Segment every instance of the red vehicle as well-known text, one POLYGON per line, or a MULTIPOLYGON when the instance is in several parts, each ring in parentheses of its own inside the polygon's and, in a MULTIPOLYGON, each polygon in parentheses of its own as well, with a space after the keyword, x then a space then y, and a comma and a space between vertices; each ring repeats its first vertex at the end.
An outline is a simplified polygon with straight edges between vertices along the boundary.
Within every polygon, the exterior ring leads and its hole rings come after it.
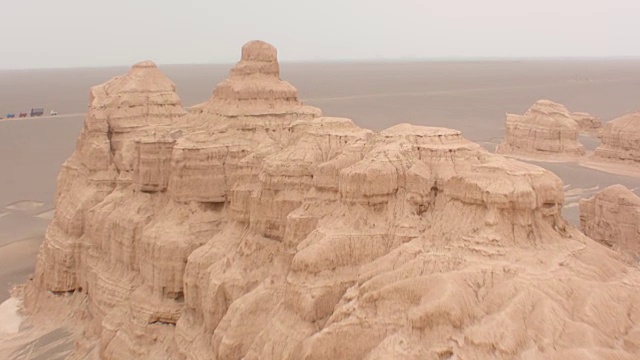
POLYGON ((27 117, 28 113, 24 112, 20 112, 19 115, 20 118, 24 118, 27 117))

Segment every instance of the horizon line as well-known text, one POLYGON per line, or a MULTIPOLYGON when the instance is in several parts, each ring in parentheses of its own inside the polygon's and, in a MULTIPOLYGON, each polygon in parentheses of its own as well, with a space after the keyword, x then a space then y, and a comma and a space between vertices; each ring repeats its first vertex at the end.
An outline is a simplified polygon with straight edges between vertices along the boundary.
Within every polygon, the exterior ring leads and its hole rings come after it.
MULTIPOLYGON (((444 56, 422 57, 375 58, 331 59, 313 59, 279 60, 279 64, 324 64, 347 63, 353 64, 390 63, 429 62, 506 62, 529 61, 601 61, 640 60, 640 55, 626 55, 622 56, 444 56)), ((79 65, 44 67, 6 68, 0 67, 0 71, 4 72, 17 71, 60 70, 89 69, 128 68, 139 61, 128 64, 100 65, 79 65)), ((214 65, 232 65, 240 61, 219 61, 213 60, 209 62, 160 63, 147 58, 159 66, 191 66, 214 65)))

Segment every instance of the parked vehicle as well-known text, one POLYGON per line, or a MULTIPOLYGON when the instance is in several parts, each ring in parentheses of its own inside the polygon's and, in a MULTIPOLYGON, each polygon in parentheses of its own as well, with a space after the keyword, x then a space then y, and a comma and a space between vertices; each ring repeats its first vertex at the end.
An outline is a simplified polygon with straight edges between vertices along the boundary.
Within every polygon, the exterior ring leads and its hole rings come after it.
POLYGON ((31 117, 40 116, 42 116, 44 112, 44 109, 42 108, 32 108, 30 114, 31 117))
POLYGON ((59 114, 55 111, 55 110, 51 110, 50 112, 50 116, 55 116, 59 114))
POLYGON ((27 117, 28 113, 24 112, 25 113, 21 112, 20 111, 19 116, 20 118, 24 118, 27 117))
POLYGON ((14 118, 15 118, 15 114, 11 113, 7 113, 9 114, 6 114, 7 119, 14 118))

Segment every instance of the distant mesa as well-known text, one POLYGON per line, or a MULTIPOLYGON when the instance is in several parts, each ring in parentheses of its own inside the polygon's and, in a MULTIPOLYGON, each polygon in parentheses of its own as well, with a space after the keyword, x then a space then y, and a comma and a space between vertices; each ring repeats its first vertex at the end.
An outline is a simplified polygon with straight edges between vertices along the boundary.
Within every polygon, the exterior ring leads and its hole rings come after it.
MULTIPOLYGON (((280 79, 276 48, 256 40, 243 46, 241 58, 208 101, 186 113, 173 83, 150 62, 137 64, 126 74, 91 89, 90 107, 74 153, 63 165, 59 174, 56 208, 39 254, 35 274, 25 288, 25 306, 31 313, 56 306, 74 306, 83 326, 73 325, 77 338, 73 358, 130 359, 306 360, 353 359, 583 359, 586 355, 601 359, 637 359, 640 354, 640 270, 620 260, 620 255, 585 236, 562 217, 564 196, 562 180, 545 169, 488 152, 456 130, 401 124, 379 132, 361 128, 347 118, 323 117, 319 109, 302 104, 293 85, 280 79)), ((551 102, 539 102, 523 116, 509 116, 506 150, 582 154, 576 121, 551 102)))
POLYGON ((579 75, 581 74, 576 74, 574 80, 574 81, 579 82, 592 82, 594 81, 590 78, 585 76, 579 75))
POLYGON ((585 112, 574 112, 569 114, 578 124, 580 131, 592 135, 598 135, 602 128, 602 122, 600 118, 585 112))
POLYGON ((585 150, 578 140, 579 131, 596 132, 601 125, 600 120, 586 113, 571 113, 565 106, 549 100, 539 100, 522 115, 506 114, 505 135, 503 142, 495 149, 498 153, 518 155, 529 155, 545 157, 553 157, 562 156, 575 157, 585 155, 585 150))
POLYGON ((579 131, 596 135, 602 127, 602 122, 600 118, 585 112, 570 112, 564 105, 548 100, 538 100, 532 107, 533 109, 541 112, 546 113, 555 118, 559 119, 567 117, 573 119, 578 125, 579 131))
POLYGON ((539 100, 522 115, 506 114, 505 135, 501 144, 496 147, 496 153, 542 161, 574 161, 584 166, 619 174, 640 177, 640 112, 625 115, 608 122, 603 126, 600 119, 584 112, 570 112, 565 106, 549 100, 539 100), (580 133, 598 137, 602 141, 594 151, 587 153, 578 139, 580 133))
POLYGON ((640 112, 628 114, 610 121, 605 124, 600 136, 602 143, 596 148, 595 157, 597 159, 612 161, 621 161, 636 165, 640 165, 640 112))
POLYGON ((640 197, 622 185, 613 185, 603 190, 591 198, 580 200, 580 221, 583 232, 591 238, 609 247, 613 248, 640 260, 640 197))

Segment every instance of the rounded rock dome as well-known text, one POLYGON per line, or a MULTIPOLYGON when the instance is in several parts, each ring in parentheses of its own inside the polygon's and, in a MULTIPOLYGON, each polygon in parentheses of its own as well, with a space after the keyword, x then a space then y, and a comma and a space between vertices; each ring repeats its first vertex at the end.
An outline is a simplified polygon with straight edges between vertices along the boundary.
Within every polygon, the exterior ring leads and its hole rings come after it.
POLYGON ((247 43, 242 47, 242 60, 257 61, 277 61, 277 51, 275 47, 263 41, 258 40, 254 40, 247 43))
POLYGON ((157 66, 154 62, 150 60, 146 60, 146 61, 139 62, 133 65, 133 68, 157 68, 157 66))

